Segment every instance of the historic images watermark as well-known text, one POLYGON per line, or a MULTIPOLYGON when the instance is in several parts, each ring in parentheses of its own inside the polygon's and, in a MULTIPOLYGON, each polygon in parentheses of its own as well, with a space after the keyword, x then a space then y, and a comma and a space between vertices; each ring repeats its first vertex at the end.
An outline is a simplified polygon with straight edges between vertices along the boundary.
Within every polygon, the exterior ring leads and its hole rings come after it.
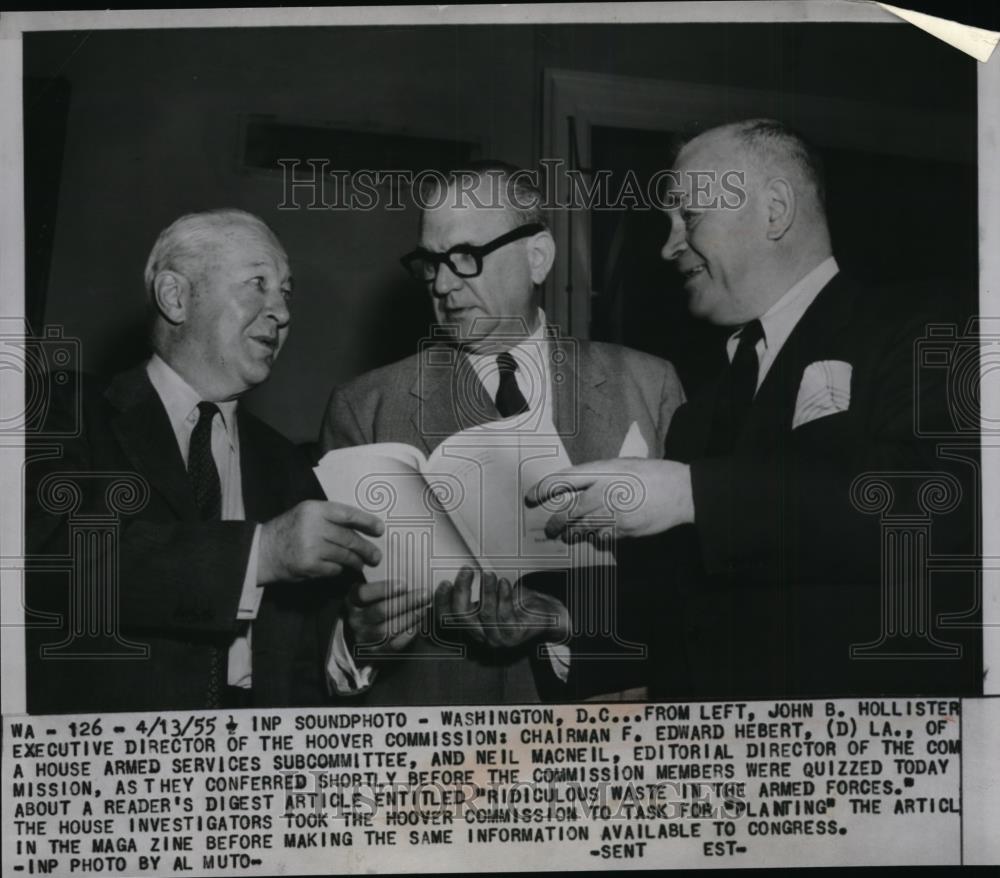
POLYGON ((937 554, 931 550, 934 521, 964 507, 971 511, 973 534, 982 533, 981 487, 982 483, 981 455, 992 451, 990 417, 980 415, 981 377, 989 371, 980 366, 995 359, 993 335, 980 331, 981 320, 972 318, 964 329, 954 324, 929 324, 913 346, 913 436, 935 442, 941 470, 871 471, 857 475, 851 486, 851 503, 860 513, 878 516, 881 540, 881 608, 877 638, 850 646, 853 660, 895 661, 904 659, 955 660, 962 658, 962 644, 948 641, 947 630, 981 626, 982 578, 996 563, 982 556, 978 537, 971 555, 937 554), (980 578, 974 604, 964 613, 934 617, 932 596, 933 574, 956 573, 980 578), (929 378, 936 372, 946 373, 946 400, 929 399, 927 389, 936 386, 929 378))
POLYGON ((563 159, 541 159, 538 169, 523 169, 513 173, 499 170, 453 171, 446 174, 440 170, 360 169, 352 171, 335 167, 329 158, 279 159, 283 181, 280 210, 403 210, 413 203, 423 210, 437 210, 449 205, 473 207, 477 209, 614 210, 740 209, 747 202, 745 169, 679 171, 661 168, 643 181, 632 168, 617 176, 609 169, 584 170, 567 167, 563 159), (529 191, 541 193, 541 202, 529 191))
MULTIPOLYGON (((24 571, 30 576, 62 576, 67 593, 64 616, 47 611, 31 599, 22 599, 25 628, 64 630, 63 640, 43 645, 40 656, 45 660, 142 659, 148 657, 149 646, 128 640, 121 634, 119 616, 120 590, 118 548, 122 519, 145 506, 151 489, 144 478, 133 472, 80 470, 68 467, 25 485, 27 509, 28 555, 0 557, 0 569, 24 571), (65 540, 57 550, 31 553, 33 529, 39 527, 31 512, 63 520, 65 540), (92 509, 84 509, 86 497, 97 501, 92 509)), ((66 457, 66 447, 83 432, 81 341, 66 334, 60 325, 47 325, 36 335, 21 319, 0 320, 0 384, 9 392, 13 382, 23 383, 23 406, 5 411, 0 419, 0 447, 22 449, 27 468, 66 457)), ((10 392, 2 394, 8 400, 16 396, 10 392)))
MULTIPOLYGON (((882 613, 872 641, 853 645, 852 657, 859 660, 955 659, 961 656, 961 645, 947 641, 947 630, 972 626, 978 605, 959 617, 933 618, 931 595, 933 573, 948 571, 981 577, 994 566, 976 552, 967 557, 938 557, 929 550, 934 519, 970 502, 980 524, 979 498, 962 497, 968 488, 944 467, 940 471, 862 473, 852 485, 852 501, 860 512, 879 516, 883 538, 882 613), (891 547, 903 543, 916 553, 904 564, 891 547), (920 508, 899 506, 911 495, 920 508), (906 569, 923 571, 920 577, 906 576, 906 569)), ((129 515, 145 503, 149 488, 134 472, 59 472, 38 485, 37 501, 49 514, 65 516, 69 537, 65 554, 4 558, 3 567, 64 572, 70 592, 66 640, 46 648, 45 659, 142 658, 146 648, 123 637, 118 622, 118 572, 115 554, 122 514, 129 515), (75 515, 84 491, 97 491, 106 498, 107 510, 101 517, 75 515), (113 547, 105 557, 111 563, 96 566, 91 556, 97 544, 113 547)), ((987 453, 993 445, 980 443, 979 381, 982 350, 992 339, 979 332, 977 323, 964 327, 932 324, 914 347, 915 402, 913 435, 936 440, 940 459, 973 469, 972 491, 981 484, 980 452, 987 453), (930 371, 948 371, 947 421, 929 421, 920 386, 930 371)), ((5 411, 0 422, 0 436, 28 450, 29 458, 53 454, 81 431, 79 341, 50 326, 35 336, 21 325, 2 336, 5 378, 24 382, 24 406, 20 411, 5 411), (49 417, 56 391, 69 402, 63 418, 49 417)), ((645 653, 642 645, 628 643, 619 635, 616 578, 613 568, 595 579, 593 570, 567 570, 574 634, 580 634, 580 620, 590 620, 593 629, 586 632, 606 642, 608 652, 600 658, 634 659, 645 653)), ((450 396, 456 421, 482 421, 478 397, 459 385, 467 378, 453 368, 457 327, 438 327, 420 343, 420 385, 428 384, 435 370, 446 370, 455 386, 450 396)), ((535 342, 537 363, 568 383, 570 435, 579 431, 575 366, 578 354, 575 339, 561 338, 553 327, 554 336, 535 342)), ((381 508, 394 541, 412 538, 415 527, 425 533, 420 545, 430 546, 435 514, 452 507, 462 489, 450 492, 448 479, 438 475, 428 486, 426 520, 394 520, 390 509, 381 508)), ((452 614, 434 623, 429 615, 424 621, 424 637, 464 658, 463 619, 452 614)), ((620 477, 608 487, 609 523, 619 504, 642 504, 645 494, 642 484, 620 484, 620 477)), ((517 426, 554 443, 558 435, 532 412, 523 415, 517 426)), ((435 572, 449 561, 424 552, 418 559, 428 591, 436 585, 435 572)), ((57 621, 25 602, 25 622, 28 627, 53 627, 57 621)), ((372 472, 358 499, 366 507, 381 495, 371 493, 381 476, 372 472)), ((526 376, 544 394, 551 391, 541 368, 526 376)), ((594 540, 592 525, 571 534, 572 541, 594 540)), ((539 632, 547 629, 550 619, 538 617, 539 632)), ((601 545, 613 544, 613 537, 601 535, 601 545)), ((481 527, 487 520, 486 509, 479 509, 481 527)), ((575 495, 567 491, 562 502, 571 503, 575 495)), ((523 327, 513 327, 513 335, 523 337, 523 327)), ((433 424, 424 424, 424 431, 433 435, 433 424)))

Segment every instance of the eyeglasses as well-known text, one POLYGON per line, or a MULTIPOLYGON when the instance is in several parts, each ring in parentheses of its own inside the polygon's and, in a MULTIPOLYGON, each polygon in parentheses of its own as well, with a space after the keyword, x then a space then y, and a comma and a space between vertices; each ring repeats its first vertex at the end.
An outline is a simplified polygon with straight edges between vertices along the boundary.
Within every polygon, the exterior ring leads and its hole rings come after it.
POLYGON ((514 229, 482 245, 459 244, 444 252, 436 252, 419 248, 401 257, 400 261, 404 268, 417 280, 425 283, 432 282, 436 279, 440 265, 446 264, 455 275, 462 278, 471 278, 479 276, 483 269, 483 260, 486 255, 510 243, 533 235, 546 230, 542 223, 531 223, 514 229))

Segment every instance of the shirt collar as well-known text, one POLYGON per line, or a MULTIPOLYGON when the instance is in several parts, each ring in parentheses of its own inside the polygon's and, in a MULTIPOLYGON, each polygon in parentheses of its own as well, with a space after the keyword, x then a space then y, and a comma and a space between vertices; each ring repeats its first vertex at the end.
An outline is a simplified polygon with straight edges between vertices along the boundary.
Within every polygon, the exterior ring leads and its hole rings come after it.
MULTIPOLYGON (((199 413, 197 407, 202 398, 166 361, 154 353, 146 367, 147 374, 166 410, 171 426, 178 437, 185 431, 189 432, 197 421, 199 413)), ((232 446, 237 399, 216 403, 220 411, 223 426, 232 446)))
MULTIPOLYGON (((760 319, 764 335, 761 343, 775 357, 805 312, 821 291, 838 272, 839 267, 834 257, 830 256, 821 262, 788 290, 760 319)), ((730 362, 735 355, 740 329, 728 339, 727 346, 730 362)))
MULTIPOLYGON (((537 326, 534 332, 509 348, 509 352, 518 360, 530 355, 534 359, 538 359, 539 343, 545 340, 546 318, 544 312, 540 307, 537 311, 537 326)), ((468 356, 471 363, 481 379, 486 372, 494 369, 497 355, 496 351, 487 353, 478 353, 470 352, 468 356)))
MULTIPOLYGON (((519 371, 523 370, 529 375, 547 376, 547 358, 543 352, 543 346, 546 342, 546 318, 544 312, 540 307, 537 312, 537 326, 534 332, 509 348, 509 352, 519 364, 519 371)), ((499 380, 496 362, 497 352, 488 353, 467 353, 468 359, 481 382, 491 396, 495 395, 499 380)), ((535 381, 518 381, 523 393, 530 390, 530 397, 542 392, 541 387, 535 388, 535 381)), ((528 398, 528 404, 533 407, 538 401, 528 398)))

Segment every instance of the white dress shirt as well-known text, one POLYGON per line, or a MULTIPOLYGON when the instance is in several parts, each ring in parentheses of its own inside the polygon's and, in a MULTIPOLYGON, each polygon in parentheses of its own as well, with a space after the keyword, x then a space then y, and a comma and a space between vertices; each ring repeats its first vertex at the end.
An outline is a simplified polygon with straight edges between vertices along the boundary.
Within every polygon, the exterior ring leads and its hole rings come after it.
MULTIPOLYGON (((537 309, 537 328, 521 342, 508 349, 517 365, 514 377, 530 411, 540 416, 524 419, 523 430, 530 430, 540 424, 554 424, 552 384, 544 310, 537 309)), ((346 645, 342 620, 338 620, 332 647, 332 660, 328 666, 337 691, 344 693, 356 692, 371 685, 374 679, 374 669, 370 666, 357 667, 346 645)), ((487 353, 471 353, 467 355, 471 365, 491 399, 495 399, 500 379, 496 358, 498 351, 487 353)), ((554 673, 564 682, 568 677, 571 653, 568 645, 546 643, 554 673)))
MULTIPOLYGON (((550 369, 549 342, 545 334, 546 320, 543 309, 538 309, 536 330, 523 341, 509 349, 517 366, 514 377, 530 411, 541 416, 524 420, 523 430, 527 430, 537 424, 554 424, 553 397, 553 388, 550 369)), ((500 375, 496 360, 497 353, 469 354, 469 361, 491 399, 495 399, 499 387, 500 375)), ((545 643, 554 672, 564 683, 568 676, 571 652, 567 644, 545 643)))
MULTIPOLYGON (((221 493, 221 519, 226 520, 244 520, 245 512, 243 504, 238 431, 236 417, 237 401, 217 403, 221 416, 213 418, 211 440, 212 453, 219 474, 221 493)), ((154 354, 146 367, 148 376, 165 408, 186 469, 191 435, 199 417, 198 403, 203 401, 199 394, 159 356, 154 354)), ((246 633, 236 637, 230 646, 228 656, 227 681, 229 685, 250 689, 252 682, 251 622, 256 619, 264 589, 257 584, 258 555, 261 525, 255 529, 236 618, 247 623, 246 633)))
MULTIPOLYGON (((839 268, 834 257, 830 256, 813 269, 787 291, 760 319, 763 331, 762 338, 757 342, 758 370, 757 390, 761 386, 770 368, 790 335, 809 307, 821 291, 838 272, 839 268)), ((734 358, 738 344, 740 329, 727 340, 727 353, 730 363, 734 358)))
MULTIPOLYGON (((549 343, 545 335, 546 322, 544 312, 539 308, 537 317, 538 323, 536 330, 518 344, 508 349, 517 367, 513 376, 531 412, 541 416, 529 418, 522 429, 527 429, 538 424, 554 424, 550 362, 548 347, 549 343)), ((495 400, 500 380, 500 373, 497 363, 498 350, 487 353, 469 353, 467 357, 490 399, 495 400)))

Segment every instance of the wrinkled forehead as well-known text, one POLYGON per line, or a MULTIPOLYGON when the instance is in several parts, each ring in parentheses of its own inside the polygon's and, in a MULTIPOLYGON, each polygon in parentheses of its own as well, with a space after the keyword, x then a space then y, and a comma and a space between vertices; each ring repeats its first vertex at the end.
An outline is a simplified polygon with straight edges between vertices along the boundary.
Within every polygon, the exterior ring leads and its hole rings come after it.
POLYGON ((515 216, 495 187, 486 182, 481 182, 476 188, 450 186, 447 190, 441 189, 433 193, 426 201, 426 206, 421 215, 420 234, 420 245, 430 250, 444 250, 461 243, 483 244, 505 233, 516 225, 515 216))

